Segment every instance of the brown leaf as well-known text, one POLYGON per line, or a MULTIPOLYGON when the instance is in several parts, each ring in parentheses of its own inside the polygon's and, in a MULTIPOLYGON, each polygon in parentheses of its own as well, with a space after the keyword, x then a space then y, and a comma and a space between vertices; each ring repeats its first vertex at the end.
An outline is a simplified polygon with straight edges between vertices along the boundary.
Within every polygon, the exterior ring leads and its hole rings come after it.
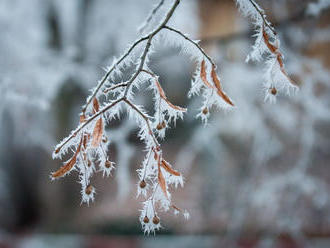
POLYGON ((213 87, 208 81, 206 75, 206 68, 205 61, 204 59, 201 63, 201 65, 200 76, 205 85, 210 88, 214 88, 213 87))
POLYGON ((64 175, 72 169, 76 162, 77 153, 67 162, 69 163, 67 163, 58 170, 56 172, 52 173, 52 177, 55 178, 60 177, 64 175))
POLYGON ((287 78, 291 84, 296 85, 298 84, 292 80, 289 76, 285 70, 283 61, 282 57, 283 57, 277 46, 274 45, 270 43, 269 37, 263 26, 263 31, 262 29, 263 34, 263 38, 265 43, 272 54, 276 55, 276 58, 278 63, 280 67, 281 72, 283 73, 286 78, 287 76, 287 78))
POLYGON ((233 102, 231 100, 225 93, 222 89, 220 81, 217 75, 215 70, 215 66, 213 64, 212 67, 211 76, 214 84, 217 90, 217 94, 226 102, 232 106, 234 106, 233 102))
POLYGON ((181 175, 178 171, 174 170, 168 162, 163 159, 162 159, 161 163, 161 167, 163 167, 166 171, 175 176, 179 176, 181 175))
POLYGON ((278 51, 278 47, 273 45, 273 44, 270 43, 268 34, 267 33, 265 30, 264 26, 262 31, 263 35, 263 38, 265 42, 265 43, 270 51, 272 51, 270 52, 274 54, 278 51))
POLYGON ((85 149, 86 149, 87 145, 88 142, 90 138, 90 134, 84 134, 83 139, 83 140, 82 144, 85 149))
POLYGON ((94 114, 99 111, 99 103, 96 97, 94 98, 93 99, 93 114, 94 114))
POLYGON ((160 159, 158 159, 158 182, 166 198, 168 199, 167 191, 166 187, 166 183, 165 179, 161 170, 161 166, 160 159))
POLYGON ((172 203, 171 207, 180 212, 182 212, 182 210, 178 207, 173 204, 172 203))
POLYGON ((174 105, 168 100, 163 89, 162 88, 159 82, 157 81, 159 80, 155 80, 157 88, 161 98, 172 108, 179 111, 186 112, 187 110, 187 109, 174 105))
POLYGON ((98 119, 96 123, 93 131, 92 146, 94 147, 98 147, 102 140, 103 130, 103 121, 101 117, 100 119, 98 119))
POLYGON ((56 172, 52 173, 52 177, 55 178, 56 178, 60 177, 64 175, 72 169, 76 162, 77 156, 79 153, 81 148, 82 142, 83 139, 81 137, 81 140, 75 153, 71 159, 64 165, 58 170, 56 172))
POLYGON ((80 116, 80 123, 82 123, 86 121, 86 117, 85 114, 82 113, 80 116))

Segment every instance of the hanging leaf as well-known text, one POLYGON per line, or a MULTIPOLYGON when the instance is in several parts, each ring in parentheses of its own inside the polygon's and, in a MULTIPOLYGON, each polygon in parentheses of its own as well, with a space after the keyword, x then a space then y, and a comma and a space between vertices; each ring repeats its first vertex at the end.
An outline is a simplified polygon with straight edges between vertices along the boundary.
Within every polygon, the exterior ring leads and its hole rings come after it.
POLYGON ((159 158, 158 160, 158 182, 166 198, 168 199, 167 191, 166 182, 163 174, 161 170, 161 163, 159 158))
POLYGON ((98 147, 102 140, 103 130, 103 121, 101 117, 100 119, 98 119, 96 123, 93 131, 92 144, 93 147, 98 147))
POLYGON ((93 98, 93 114, 94 114, 99 111, 99 103, 97 99, 98 98, 93 98))
POLYGON ((174 170, 168 162, 163 159, 162 158, 161 167, 162 167, 168 172, 173 175, 175 176, 179 176, 181 175, 178 171, 174 170))
POLYGON ((205 61, 204 59, 201 63, 201 65, 200 76, 205 85, 210 88, 213 88, 213 86, 208 82, 206 74, 206 68, 205 61))
POLYGON ((186 112, 187 110, 187 109, 174 105, 168 100, 163 89, 162 88, 159 82, 157 81, 159 80, 155 80, 157 88, 161 98, 172 108, 179 111, 186 112))
POLYGON ((80 114, 80 123, 82 123, 86 121, 86 117, 85 114, 81 113, 83 114, 80 114))
POLYGON ((90 134, 89 133, 85 133, 83 137, 83 140, 82 144, 85 149, 87 148, 87 144, 90 138, 90 134))
POLYGON ((215 86, 217 90, 217 94, 226 102, 232 106, 234 106, 233 102, 231 100, 225 93, 222 89, 220 81, 217 75, 215 70, 215 66, 213 64, 212 67, 211 75, 214 85, 215 86))
POLYGON ((81 140, 75 153, 71 159, 64 165, 58 170, 50 175, 54 178, 57 178, 63 176, 70 171, 74 166, 76 162, 77 156, 79 154, 81 147, 83 138, 81 138, 81 140))
POLYGON ((289 76, 285 70, 284 66, 283 57, 277 46, 274 45, 270 43, 269 37, 264 27, 263 26, 262 32, 264 41, 270 52, 275 55, 278 63, 280 67, 280 69, 283 74, 288 80, 290 83, 296 86, 298 84, 292 80, 289 76))

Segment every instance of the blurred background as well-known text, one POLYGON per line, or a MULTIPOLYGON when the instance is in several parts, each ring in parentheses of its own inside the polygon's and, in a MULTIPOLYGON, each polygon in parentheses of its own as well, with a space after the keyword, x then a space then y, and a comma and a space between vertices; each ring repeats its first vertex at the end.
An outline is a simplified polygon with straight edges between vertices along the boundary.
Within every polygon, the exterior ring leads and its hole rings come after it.
MULTIPOLYGON (((162 47, 151 57, 151 68, 157 73, 170 100, 189 109, 185 119, 167 133, 163 148, 169 161, 185 175, 185 187, 174 191, 173 198, 177 205, 189 211, 191 216, 188 221, 165 214, 160 215, 164 228, 154 236, 143 236, 138 218, 141 199, 136 199, 137 170, 144 156, 143 145, 138 141, 135 124, 125 119, 108 128, 113 142, 110 148, 112 160, 116 162, 117 168, 113 176, 105 179, 98 175, 92 179, 97 192, 96 201, 89 206, 80 204, 80 186, 74 173, 58 181, 51 181, 48 175, 62 164, 60 160, 53 161, 51 156, 54 146, 77 125, 81 108, 90 90, 104 74, 103 68, 112 63, 113 56, 119 57, 130 43, 139 37, 138 28, 158 1, 154 0, 0 0, 0 243, 0 247, 244 247, 330 247, 330 11, 329 0, 258 0, 279 34, 288 72, 300 86, 299 92, 292 97, 280 96, 275 105, 264 103, 262 87, 263 64, 245 64, 245 59, 253 43, 250 21, 241 16, 233 0, 183 0, 171 20, 172 24, 194 39, 200 39, 201 45, 217 62, 224 88, 236 103, 237 109, 228 113, 214 112, 206 128, 196 117, 201 98, 196 97, 189 101, 186 97, 195 65, 176 48, 162 47)), ((144 97, 144 105, 151 107, 150 98, 144 97)))

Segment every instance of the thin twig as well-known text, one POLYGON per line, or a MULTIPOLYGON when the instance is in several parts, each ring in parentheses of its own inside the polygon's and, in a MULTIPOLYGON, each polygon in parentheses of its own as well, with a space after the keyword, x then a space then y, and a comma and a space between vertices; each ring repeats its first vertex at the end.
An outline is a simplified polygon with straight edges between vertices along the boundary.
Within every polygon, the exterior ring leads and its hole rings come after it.
POLYGON ((86 110, 88 106, 92 101, 94 97, 95 97, 97 93, 103 85, 106 82, 110 75, 119 64, 130 54, 137 45, 143 41, 148 39, 149 37, 149 35, 147 35, 134 42, 134 44, 128 49, 126 53, 122 55, 120 59, 108 70, 93 92, 91 96, 92 97, 89 97, 86 103, 83 107, 82 112, 84 113, 86 110))
POLYGON ((215 66, 216 65, 210 57, 206 53, 197 42, 194 41, 180 31, 168 26, 165 26, 164 28, 169 30, 178 34, 184 38, 188 41, 196 46, 204 56, 208 59, 211 64, 215 66))
POLYGON ((276 31, 274 29, 268 21, 269 20, 266 20, 264 12, 260 8, 253 0, 249 0, 249 1, 253 6, 259 14, 260 15, 262 19, 264 24, 270 29, 275 36, 277 35, 276 31))
POLYGON ((143 37, 136 41, 122 57, 117 61, 111 69, 109 69, 97 86, 90 97, 89 97, 87 102, 83 108, 82 111, 84 113, 89 105, 100 89, 107 80, 111 73, 133 50, 139 43, 143 41, 148 39, 148 41, 143 53, 139 67, 139 68, 129 81, 125 92, 125 97, 131 85, 136 78, 139 74, 145 62, 146 56, 149 50, 151 45, 151 41, 156 34, 162 29, 163 29, 168 22, 169 20, 172 16, 176 8, 179 4, 181 0, 175 0, 174 4, 173 5, 167 14, 163 22, 152 32, 150 34, 143 37))
POLYGON ((104 91, 102 92, 107 93, 117 88, 122 87, 126 87, 127 85, 127 83, 123 83, 115 85, 114 86, 104 90, 104 91))
POLYGON ((120 98, 108 105, 107 105, 102 109, 98 112, 91 116, 81 125, 71 134, 63 144, 57 148, 55 152, 59 152, 62 148, 64 146, 74 137, 85 127, 93 120, 100 115, 104 113, 111 108, 120 102, 124 100, 124 98, 120 98))
POLYGON ((149 133, 149 134, 152 138, 154 142, 156 147, 159 147, 160 146, 153 132, 149 122, 149 118, 144 114, 132 103, 126 98, 123 99, 123 100, 142 117, 145 121, 146 122, 149 133))
POLYGON ((164 3, 164 0, 161 0, 158 5, 154 8, 148 17, 146 21, 143 26, 139 28, 139 32, 142 33, 143 31, 150 22, 151 21, 153 17, 159 9, 164 3))
POLYGON ((132 84, 136 78, 142 70, 148 53, 150 49, 152 40, 156 34, 160 32, 166 25, 172 16, 177 6, 179 5, 180 1, 181 0, 176 0, 171 8, 167 14, 164 20, 149 36, 146 46, 140 59, 140 63, 138 69, 134 75, 133 75, 129 81, 126 89, 124 95, 125 98, 132 84))
POLYGON ((164 28, 173 14, 176 8, 179 4, 181 0, 175 0, 173 5, 167 14, 163 22, 150 34, 141 38, 134 43, 128 50, 114 65, 104 76, 93 92, 91 97, 89 97, 87 102, 83 108, 82 112, 85 113, 87 106, 91 103, 93 99, 96 95, 99 90, 106 81, 110 75, 113 70, 128 56, 139 43, 143 41, 148 39, 146 46, 140 59, 141 61, 138 69, 135 73, 127 83, 124 95, 123 97, 108 105, 98 112, 96 113, 88 119, 72 134, 68 138, 61 146, 56 149, 56 152, 59 152, 61 148, 65 145, 83 129, 87 125, 98 116, 106 111, 118 103, 124 100, 127 103, 142 116, 145 120, 147 124, 149 131, 152 136, 153 140, 157 147, 159 147, 159 143, 155 137, 150 126, 149 119, 138 109, 129 101, 126 98, 128 92, 130 87, 136 78, 142 70, 148 53, 151 46, 151 42, 153 38, 160 30, 164 28))

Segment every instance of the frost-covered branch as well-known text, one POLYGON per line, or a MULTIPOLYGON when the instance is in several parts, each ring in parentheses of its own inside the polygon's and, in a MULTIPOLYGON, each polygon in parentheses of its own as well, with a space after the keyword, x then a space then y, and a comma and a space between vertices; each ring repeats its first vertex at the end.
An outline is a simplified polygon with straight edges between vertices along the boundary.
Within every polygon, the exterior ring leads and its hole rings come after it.
POLYGON ((154 17, 154 16, 164 3, 165 0, 161 0, 155 7, 151 12, 146 20, 141 26, 139 29, 139 31, 141 34, 144 30, 149 24, 154 17))
MULTIPOLYGON (((180 31, 167 25, 181 0, 173 0, 165 16, 160 19, 150 32, 133 43, 129 49, 110 67, 94 89, 83 107, 80 116, 80 124, 70 135, 57 145, 53 154, 53 158, 62 158, 65 154, 70 153, 71 157, 62 167, 51 175, 52 179, 63 177, 73 170, 78 170, 81 185, 82 201, 88 203, 94 200, 95 190, 91 183, 91 178, 95 172, 101 171, 104 175, 109 176, 116 165, 111 161, 108 155, 109 146, 112 141, 105 129, 108 124, 116 118, 120 119, 125 111, 130 119, 134 120, 138 127, 138 136, 145 146, 146 156, 138 172, 139 180, 137 194, 144 197, 140 218, 143 230, 147 233, 153 232, 161 227, 160 222, 159 211, 168 211, 173 208, 175 214, 181 213, 185 218, 189 216, 188 212, 177 207, 171 197, 170 186, 183 186, 183 176, 166 160, 160 143, 165 137, 166 130, 175 125, 177 120, 182 119, 187 110, 186 108, 172 104, 162 86, 159 76, 149 68, 149 61, 151 53, 157 51, 157 45, 169 45, 179 47, 183 53, 188 55, 198 64, 187 96, 202 95, 202 105, 197 115, 202 121, 207 122, 212 108, 225 109, 233 109, 234 101, 226 94, 215 63, 199 44, 180 31), (151 90, 153 97, 153 110, 152 115, 144 110, 144 106, 135 105, 135 91, 141 91, 142 85, 147 86, 142 89, 151 90), (122 74, 128 72, 125 80, 122 74)), ((252 8, 247 13, 254 11, 253 17, 261 22, 256 26, 260 29, 263 47, 263 54, 268 49, 268 63, 275 63, 270 68, 271 80, 278 79, 279 73, 292 83, 284 69, 284 65, 275 33, 269 34, 271 30, 270 25, 265 19, 260 8, 252 1, 238 1, 248 5, 252 8), (278 73, 273 77, 274 72, 278 73)), ((164 5, 162 0, 147 19, 146 25, 150 27, 150 22, 164 5)), ((272 92, 277 90, 281 86, 277 83, 272 87, 272 92)), ((245 6, 241 5, 241 9, 245 10, 245 6)))
MULTIPOLYGON (((193 81, 190 95, 203 93, 204 101, 200 115, 205 122, 209 115, 209 111, 204 111, 214 105, 220 108, 233 106, 232 102, 222 89, 219 78, 216 72, 216 65, 199 45, 178 30, 168 27, 167 24, 181 0, 175 0, 162 21, 147 35, 139 39, 111 66, 88 98, 80 116, 80 125, 54 149, 53 158, 60 158, 68 152, 74 153, 70 159, 58 170, 50 175, 54 179, 67 175, 74 169, 79 171, 80 182, 82 186, 82 201, 87 203, 94 200, 95 189, 90 182, 91 177, 98 166, 103 175, 109 176, 115 165, 108 157, 108 148, 112 137, 107 137, 105 126, 115 118, 120 118, 122 109, 126 110, 129 117, 135 121, 139 128, 138 136, 143 141, 148 152, 146 159, 142 162, 142 168, 138 170, 140 181, 138 185, 138 195, 142 194, 145 198, 140 218, 143 229, 148 233, 160 228, 159 210, 167 211, 174 208, 174 213, 181 213, 186 219, 189 215, 186 211, 179 208, 173 203, 169 189, 170 184, 176 186, 183 185, 183 178, 180 172, 176 171, 169 162, 165 160, 159 140, 164 138, 166 129, 175 124, 177 119, 182 119, 186 109, 175 105, 169 101, 157 75, 148 67, 149 56, 155 49, 155 44, 161 39, 166 39, 168 43, 178 45, 193 57, 198 63, 197 71, 193 81), (147 84, 147 90, 153 91, 154 113, 151 117, 144 109, 143 106, 139 106, 134 103, 134 89, 140 89, 141 84, 147 84), (122 77, 122 71, 129 68, 132 72, 127 82, 115 82, 122 77), (175 33, 176 38, 170 34, 175 33)), ((154 11, 155 12, 164 4, 162 0, 154 11)))
POLYGON ((252 60, 253 61, 259 61, 266 58, 266 67, 264 77, 265 99, 266 101, 275 102, 279 91, 288 94, 297 90, 298 89, 297 85, 289 76, 285 69, 284 65, 282 52, 280 50, 280 42, 274 29, 271 24, 266 18, 266 16, 262 8, 253 0, 236 0, 240 10, 246 16, 251 18, 256 31, 255 37, 256 37, 252 52, 248 56, 246 61, 252 60))

